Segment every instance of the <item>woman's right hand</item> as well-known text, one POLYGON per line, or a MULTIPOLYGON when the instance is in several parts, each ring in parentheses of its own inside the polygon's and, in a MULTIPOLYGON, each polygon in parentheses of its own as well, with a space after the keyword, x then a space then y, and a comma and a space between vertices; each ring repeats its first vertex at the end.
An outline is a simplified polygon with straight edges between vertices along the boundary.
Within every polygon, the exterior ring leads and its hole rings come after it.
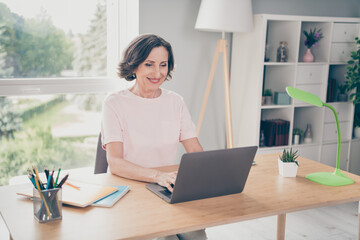
POLYGON ((177 171, 171 172, 161 172, 159 171, 156 176, 156 183, 167 188, 171 192, 173 192, 173 186, 174 186, 177 174, 177 171))

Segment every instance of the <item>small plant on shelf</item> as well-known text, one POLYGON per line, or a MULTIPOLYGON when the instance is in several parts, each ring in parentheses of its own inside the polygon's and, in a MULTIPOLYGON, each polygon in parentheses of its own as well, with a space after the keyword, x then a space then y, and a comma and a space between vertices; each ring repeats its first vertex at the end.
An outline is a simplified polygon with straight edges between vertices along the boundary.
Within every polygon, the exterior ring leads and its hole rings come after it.
POLYGON ((269 105, 272 104, 272 90, 270 89, 265 89, 263 95, 264 103, 265 105, 269 105))
POLYGON ((300 139, 302 134, 303 134, 303 131, 302 130, 298 128, 294 128, 293 131, 293 136, 294 134, 293 138, 294 137, 293 141, 294 145, 296 145, 300 143, 300 139))
POLYGON ((293 135, 300 135, 300 137, 303 133, 303 131, 302 130, 298 128, 294 128, 293 131, 293 135))
POLYGON ((360 39, 356 36, 355 41, 357 48, 355 51, 352 51, 350 57, 352 58, 346 63, 348 64, 346 68, 347 70, 345 77, 347 79, 346 83, 347 89, 350 93, 353 89, 354 90, 356 91, 350 94, 350 100, 354 102, 353 103, 354 105, 360 103, 360 51, 360 39))
POLYGON ((354 121, 353 125, 354 129, 354 137, 356 138, 360 138, 360 112, 356 111, 355 112, 354 117, 354 121))
POLYGON ((354 129, 356 127, 360 127, 360 113, 358 112, 357 111, 354 115, 354 129))
POLYGON ((343 102, 348 100, 347 90, 347 86, 346 84, 342 84, 338 86, 338 101, 343 102))
POLYGON ((308 48, 310 49, 312 46, 318 46, 319 43, 318 43, 323 37, 323 32, 322 34, 321 29, 318 30, 317 31, 315 27, 314 29, 310 29, 310 30, 308 33, 305 29, 303 32, 306 37, 306 40, 304 41, 304 45, 308 48))
POLYGON ((344 83, 343 85, 339 85, 338 88, 340 94, 346 94, 347 92, 347 87, 344 83))
POLYGON ((271 98, 272 94, 272 90, 270 89, 265 89, 263 96, 266 96, 264 97, 270 96, 271 98))
POLYGON ((298 153, 297 155, 298 151, 296 151, 298 150, 294 151, 293 152, 291 147, 290 150, 288 150, 284 149, 282 155, 279 156, 279 158, 282 162, 286 163, 288 162, 292 162, 296 163, 297 166, 299 166, 299 164, 297 160, 296 160, 298 157, 298 153))

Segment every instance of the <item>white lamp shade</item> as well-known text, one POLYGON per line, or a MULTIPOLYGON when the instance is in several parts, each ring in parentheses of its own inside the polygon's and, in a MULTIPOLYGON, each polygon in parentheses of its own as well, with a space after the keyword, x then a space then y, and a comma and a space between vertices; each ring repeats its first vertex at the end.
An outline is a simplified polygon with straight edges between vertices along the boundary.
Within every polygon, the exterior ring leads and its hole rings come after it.
POLYGON ((253 17, 251 0, 202 0, 201 3, 196 23, 194 28, 197 29, 206 31, 227 32, 247 32, 253 30, 253 17))

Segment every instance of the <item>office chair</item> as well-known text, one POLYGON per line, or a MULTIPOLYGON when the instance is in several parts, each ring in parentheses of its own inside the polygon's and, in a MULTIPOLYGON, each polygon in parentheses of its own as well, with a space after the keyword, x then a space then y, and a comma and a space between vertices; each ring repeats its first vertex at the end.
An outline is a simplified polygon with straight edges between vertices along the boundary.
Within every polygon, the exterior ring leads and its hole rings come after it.
POLYGON ((106 156, 106 152, 102 147, 101 137, 101 133, 100 132, 98 139, 97 149, 95 163, 94 174, 105 173, 107 172, 108 164, 106 156))

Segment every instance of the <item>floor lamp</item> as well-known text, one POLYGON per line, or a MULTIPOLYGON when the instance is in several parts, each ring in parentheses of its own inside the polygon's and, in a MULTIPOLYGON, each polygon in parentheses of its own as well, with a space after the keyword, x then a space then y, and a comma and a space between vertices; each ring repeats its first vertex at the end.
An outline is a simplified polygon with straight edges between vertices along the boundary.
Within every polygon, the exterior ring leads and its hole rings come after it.
POLYGON ((341 141, 341 136, 338 117, 336 111, 332 106, 321 101, 319 97, 313 94, 288 86, 286 90, 289 96, 295 99, 305 102, 314 106, 321 107, 326 107, 330 108, 334 115, 336 122, 338 137, 337 150, 336 163, 336 167, 334 173, 328 172, 320 172, 308 174, 306 178, 317 183, 330 186, 338 186, 349 185, 355 182, 350 178, 340 171, 340 163, 341 141))
POLYGON ((206 107, 212 84, 216 68, 220 54, 223 54, 224 87, 225 91, 225 108, 226 130, 226 134, 227 148, 232 148, 233 146, 230 97, 230 86, 227 41, 225 38, 225 32, 247 32, 252 30, 253 26, 253 20, 251 0, 202 0, 201 3, 195 27, 195 29, 206 31, 222 32, 222 38, 218 40, 214 58, 212 64, 210 74, 208 80, 204 98, 197 125, 197 134, 199 135, 206 107))

